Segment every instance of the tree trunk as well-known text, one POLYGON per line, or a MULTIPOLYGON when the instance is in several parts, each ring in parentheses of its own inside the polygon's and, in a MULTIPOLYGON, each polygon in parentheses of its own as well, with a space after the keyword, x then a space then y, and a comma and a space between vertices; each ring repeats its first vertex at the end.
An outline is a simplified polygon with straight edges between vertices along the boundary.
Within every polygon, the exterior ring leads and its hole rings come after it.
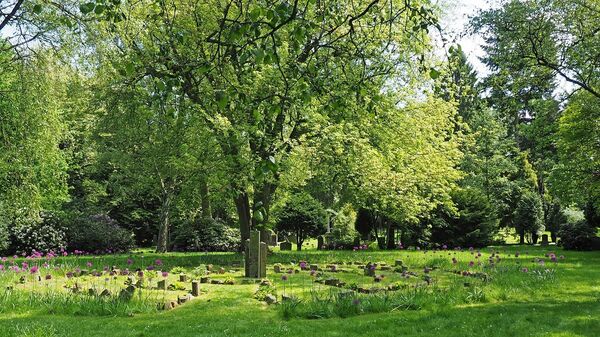
MULTIPOLYGON (((267 224, 269 220, 270 212, 270 205, 272 200, 272 196, 276 186, 270 183, 265 183, 261 186, 258 186, 255 190, 254 199, 254 203, 255 207, 260 201, 262 204, 263 209, 264 207, 263 220, 260 225, 267 224)), ((254 225, 259 225, 258 223, 254 225)))
POLYGON ((525 231, 523 228, 520 232, 520 243, 521 245, 525 244, 525 231))
POLYGON ((238 192, 238 193, 234 200, 236 205, 237 213, 239 218, 239 222, 241 235, 241 240, 242 252, 245 245, 246 240, 250 238, 250 234, 252 223, 250 208, 249 199, 247 192, 238 192))
POLYGON ((207 182, 206 178, 202 178, 200 184, 200 188, 201 206, 202 210, 201 211, 201 216, 204 218, 212 218, 212 214, 211 209, 209 194, 208 182, 207 182))
POLYGON ((167 252, 169 244, 170 226, 170 206, 172 198, 172 194, 169 190, 170 186, 166 188, 163 188, 163 191, 161 201, 160 221, 156 252, 161 253, 167 252))
POLYGON ((386 248, 389 249, 394 249, 395 247, 395 230, 391 223, 388 225, 387 234, 387 239, 386 248))

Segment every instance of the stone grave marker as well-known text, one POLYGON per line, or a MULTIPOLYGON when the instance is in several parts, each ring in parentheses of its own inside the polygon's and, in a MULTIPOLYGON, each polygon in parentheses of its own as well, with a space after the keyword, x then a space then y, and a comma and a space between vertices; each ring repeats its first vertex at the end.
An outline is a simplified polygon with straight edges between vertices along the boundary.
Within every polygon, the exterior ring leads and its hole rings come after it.
POLYGON ((192 296, 197 297, 198 297, 200 293, 199 290, 199 282, 197 281, 192 281, 192 296))
POLYGON ((276 246, 278 242, 278 237, 276 233, 272 231, 271 230, 270 245, 272 246, 276 246))
POLYGON ((541 245, 544 246, 550 245, 549 244, 548 236, 547 234, 543 234, 542 237, 541 245))
POLYGON ((254 278, 262 278, 266 277, 267 244, 260 241, 260 231, 252 231, 250 234, 250 239, 246 240, 245 257, 245 277, 254 278))

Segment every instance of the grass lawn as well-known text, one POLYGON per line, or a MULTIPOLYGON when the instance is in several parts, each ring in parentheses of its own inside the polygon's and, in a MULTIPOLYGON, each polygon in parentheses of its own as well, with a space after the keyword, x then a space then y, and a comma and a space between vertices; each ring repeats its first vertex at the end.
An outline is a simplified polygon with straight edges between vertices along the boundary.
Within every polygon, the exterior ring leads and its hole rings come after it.
MULTIPOLYGON (((12 287, 11 294, 0 295, 0 336, 80 336, 84 337, 109 336, 389 336, 600 336, 600 252, 568 252, 552 247, 507 246, 482 249, 480 258, 475 260, 476 252, 369 251, 337 252, 311 250, 300 252, 276 252, 269 257, 268 275, 280 295, 285 294, 298 299, 271 306, 252 297, 259 285, 242 283, 241 258, 238 254, 221 253, 169 254, 159 255, 147 252, 120 256, 58 258, 47 268, 52 277, 51 281, 29 282, 30 274, 22 273, 0 272, 0 282, 4 287, 12 287), (39 300, 44 292, 59 291, 74 280, 63 277, 65 271, 77 268, 100 268, 105 265, 127 266, 132 270, 156 263, 156 259, 161 259, 160 269, 171 271, 174 267, 193 268, 202 264, 214 264, 213 271, 223 266, 225 274, 210 274, 213 279, 233 278, 236 285, 201 284, 202 293, 199 297, 172 310, 155 310, 154 306, 136 305, 133 299, 130 308, 116 308, 113 314, 88 309, 99 302, 76 303, 58 300, 54 302, 39 300), (389 293, 389 300, 411 305, 397 306, 386 304, 388 292, 356 295, 357 307, 340 308, 330 299, 344 289, 313 282, 316 278, 305 271, 290 274, 287 281, 281 280, 284 274, 274 274, 273 263, 281 263, 284 270, 297 269, 299 260, 320 265, 323 279, 334 277, 354 286, 381 288, 396 284, 404 284, 406 289, 389 293), (372 277, 364 275, 357 263, 382 262, 392 266, 398 258, 415 274, 405 279, 398 271, 377 269, 376 274, 386 275, 382 282, 374 283, 372 277), (486 278, 456 275, 453 271, 471 270, 485 274, 486 278), (545 256, 550 250, 565 257, 555 263, 545 256), (339 263, 337 273, 329 272, 326 264, 339 263), (490 268, 488 259, 493 252, 500 256, 490 268), (469 262, 480 260, 482 265, 469 266, 469 262), (24 285, 19 282, 19 275, 26 275, 24 285), (543 267, 536 259, 545 259, 543 267), (433 267, 426 275, 424 268, 433 267), (429 276, 432 284, 424 283, 429 276)), ((187 291, 168 291, 148 290, 146 300, 153 303, 162 296, 176 296, 187 291)), ((96 281, 91 277, 78 277, 89 288, 89 282, 96 282, 99 288, 108 287, 102 276, 96 281)), ((177 274, 172 272, 168 275, 169 282, 176 282, 177 274)))

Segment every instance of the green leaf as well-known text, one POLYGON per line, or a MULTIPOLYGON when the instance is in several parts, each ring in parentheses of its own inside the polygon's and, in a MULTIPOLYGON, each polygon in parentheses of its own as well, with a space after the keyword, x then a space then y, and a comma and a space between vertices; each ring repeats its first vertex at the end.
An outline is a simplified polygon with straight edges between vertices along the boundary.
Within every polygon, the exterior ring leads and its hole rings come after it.
POLYGON ((95 5, 95 3, 89 2, 88 3, 82 4, 79 8, 82 14, 87 14, 91 13, 94 9, 95 5))
POLYGON ((255 8, 251 10, 249 14, 252 21, 257 21, 258 19, 261 15, 261 8, 259 7, 255 7, 255 8))
POLYGON ((36 15, 37 14, 41 13, 42 9, 42 6, 40 4, 36 4, 35 6, 34 4, 33 11, 36 15))
POLYGON ((103 13, 105 9, 105 6, 103 5, 97 5, 95 8, 94 12, 99 15, 103 13))
POLYGON ((433 68, 431 68, 429 74, 431 78, 435 80, 436 79, 439 77, 441 73, 437 70, 433 68))

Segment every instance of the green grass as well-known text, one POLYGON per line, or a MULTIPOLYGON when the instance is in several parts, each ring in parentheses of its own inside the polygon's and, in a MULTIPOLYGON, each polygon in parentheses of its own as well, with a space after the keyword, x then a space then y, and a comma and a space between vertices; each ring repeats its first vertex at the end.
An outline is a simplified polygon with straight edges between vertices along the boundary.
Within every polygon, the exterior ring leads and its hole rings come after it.
MULTIPOLYGON (((392 265, 395 259, 401 259, 420 275, 405 282, 410 285, 421 283, 421 271, 424 266, 438 265, 438 269, 431 273, 435 281, 431 286, 373 295, 356 295, 350 299, 335 300, 338 288, 315 284, 307 273, 294 274, 285 282, 269 266, 268 277, 273 280, 279 294, 285 293, 301 299, 297 303, 269 306, 252 297, 258 286, 253 284, 219 285, 202 285, 206 292, 197 299, 174 310, 166 311, 149 310, 141 300, 137 310, 115 308, 113 313, 95 309, 99 304, 88 298, 77 304, 56 302, 51 311, 43 298, 29 299, 28 295, 33 289, 17 290, 26 292, 20 300, 0 301, 0 337, 47 336, 51 337, 66 336, 305 336, 518 336, 600 336, 600 252, 565 252, 555 248, 507 246, 483 249, 483 258, 487 259, 491 251, 499 250, 503 260, 493 269, 486 269, 492 280, 485 282, 449 273, 443 270, 465 269, 472 257, 469 252, 457 253, 458 265, 453 267, 447 252, 432 253, 397 251, 334 252, 310 250, 299 252, 277 252, 268 258, 270 264, 279 262, 285 265, 303 260, 321 264, 351 261, 361 262, 382 261, 392 265), (549 263, 543 268, 530 261, 536 257, 543 258, 548 249, 567 257, 555 266, 549 263), (518 271, 523 265, 531 269, 553 269, 549 274, 518 271), (360 306, 356 306, 351 299, 360 298, 360 306), (471 283, 469 287, 461 286, 466 278, 471 283), (518 259, 513 256, 517 250, 522 254, 518 259)), ((236 269, 242 264, 241 255, 231 253, 155 254, 146 251, 130 255, 92 258, 62 258, 53 263, 65 270, 79 266, 83 268, 89 260, 96 266, 112 265, 123 266, 129 257, 134 261, 130 268, 146 266, 159 257, 165 270, 180 266, 190 269, 201 264, 211 264, 236 269)), ((349 272, 333 275, 350 283, 372 285, 371 279, 348 267, 349 272)), ((384 285, 403 280, 389 273, 384 280, 384 285)), ((63 269, 59 269, 54 280, 58 283, 63 269)), ((0 283, 6 284, 13 281, 0 277, 0 283)), ((228 278, 229 274, 212 276, 216 278, 228 278)), ((242 272, 233 273, 239 282, 242 272)))

